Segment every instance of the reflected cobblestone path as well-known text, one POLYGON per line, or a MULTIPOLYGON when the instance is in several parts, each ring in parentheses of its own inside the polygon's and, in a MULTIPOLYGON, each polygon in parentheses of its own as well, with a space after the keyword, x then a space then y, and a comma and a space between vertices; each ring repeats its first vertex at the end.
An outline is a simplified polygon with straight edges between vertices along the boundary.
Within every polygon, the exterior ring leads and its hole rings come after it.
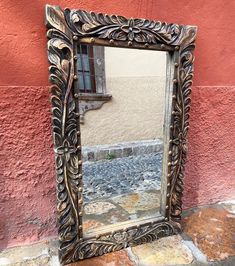
POLYGON ((121 158, 91 162, 85 162, 83 165, 84 198, 85 203, 91 201, 98 199, 103 199, 112 196, 135 192, 145 191, 151 189, 160 189, 160 181, 162 170, 162 153, 152 153, 150 154, 145 154, 137 156, 132 156, 121 158))

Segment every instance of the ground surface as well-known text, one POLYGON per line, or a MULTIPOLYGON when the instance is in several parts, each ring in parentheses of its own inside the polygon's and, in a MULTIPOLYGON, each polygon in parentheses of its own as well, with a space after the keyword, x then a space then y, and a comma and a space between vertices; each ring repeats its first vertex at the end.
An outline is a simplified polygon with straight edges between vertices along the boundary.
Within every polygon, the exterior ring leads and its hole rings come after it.
MULTIPOLYGON (((186 265, 197 266, 195 265, 235 266, 235 201, 224 203, 203 207, 185 212, 182 222, 183 228, 183 234, 160 239, 160 240, 150 243, 107 254, 103 256, 90 259, 71 264, 69 266, 149 266, 186 265)), ((57 242, 55 241, 45 242, 25 247, 19 247, 3 251, 0 255, 0 265, 23 266, 59 266, 57 254, 57 242)))

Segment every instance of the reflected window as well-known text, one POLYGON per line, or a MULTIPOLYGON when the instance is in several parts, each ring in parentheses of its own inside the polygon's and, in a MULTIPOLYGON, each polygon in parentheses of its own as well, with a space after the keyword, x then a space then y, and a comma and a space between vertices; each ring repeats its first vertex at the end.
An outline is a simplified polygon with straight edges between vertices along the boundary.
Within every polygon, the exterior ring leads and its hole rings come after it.
POLYGON ((79 92, 82 93, 105 93, 105 84, 104 61, 104 48, 98 46, 94 47, 89 45, 81 44, 78 47, 78 58, 77 62, 78 66, 77 65, 78 73, 78 84, 79 92))

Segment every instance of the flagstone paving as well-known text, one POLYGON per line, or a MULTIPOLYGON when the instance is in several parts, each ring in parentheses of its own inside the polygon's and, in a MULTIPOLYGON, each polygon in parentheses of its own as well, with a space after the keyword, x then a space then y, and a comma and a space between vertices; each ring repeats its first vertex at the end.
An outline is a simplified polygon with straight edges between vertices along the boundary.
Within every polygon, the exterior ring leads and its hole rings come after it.
MULTIPOLYGON (((235 225, 234 202, 226 203, 208 206, 184 212, 184 216, 182 222, 183 230, 182 234, 160 239, 156 241, 138 246, 107 254, 103 256, 90 259, 70 264, 70 266, 148 266, 187 265, 194 266, 199 265, 222 266, 235 266, 235 225)), ((33 245, 5 250, 0 253, 0 265, 21 266, 59 266, 57 254, 57 241, 53 241, 40 243, 33 245)))
POLYGON ((84 190, 83 194, 84 202, 84 214, 83 219, 85 231, 91 232, 96 228, 102 226, 136 219, 140 218, 156 216, 159 212, 160 204, 160 200, 162 152, 152 152, 146 154, 116 158, 110 160, 106 159, 95 161, 86 161, 83 165, 83 172, 84 190))
POLYGON ((209 207, 201 208, 200 211, 193 212, 193 213, 183 219, 183 225, 184 233, 188 235, 199 248, 208 258, 211 261, 219 260, 223 260, 227 258, 235 255, 235 214, 228 211, 221 206, 217 206, 213 207, 209 207))
POLYGON ((84 207, 83 224, 84 222, 85 227, 84 231, 89 232, 96 228, 104 225, 115 224, 119 222, 123 222, 133 220, 135 220, 139 218, 154 217, 159 213, 160 205, 160 190, 150 190, 137 193, 132 193, 111 197, 109 199, 105 199, 91 202, 89 204, 85 204, 84 207))

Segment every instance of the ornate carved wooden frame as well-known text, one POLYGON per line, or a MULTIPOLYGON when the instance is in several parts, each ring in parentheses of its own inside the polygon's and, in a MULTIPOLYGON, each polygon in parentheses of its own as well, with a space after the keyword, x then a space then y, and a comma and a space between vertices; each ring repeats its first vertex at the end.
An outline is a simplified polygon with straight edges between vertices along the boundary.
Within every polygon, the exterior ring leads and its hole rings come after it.
POLYGON ((197 26, 186 26, 145 19, 128 19, 122 16, 101 14, 79 10, 61 9, 61 7, 46 5, 46 19, 48 43, 48 54, 50 77, 52 85, 51 93, 53 134, 57 177, 58 219, 60 248, 59 255, 61 263, 65 264, 86 258, 96 256, 154 240, 158 238, 176 233, 179 227, 177 222, 181 217, 182 207, 183 175, 187 149, 186 138, 189 127, 190 96, 193 74, 193 65, 194 57, 192 53, 195 47, 195 41, 197 26), (173 74, 172 87, 173 94, 171 102, 171 116, 169 130, 169 140, 167 160, 168 161, 167 170, 166 195, 164 215, 163 219, 147 220, 143 223, 133 224, 126 228, 103 233, 94 237, 83 238, 82 215, 83 202, 82 195, 83 189, 79 113, 79 95, 77 90, 76 61, 76 50, 78 41, 89 43, 97 43, 103 45, 128 47, 166 51, 171 53, 173 74))

